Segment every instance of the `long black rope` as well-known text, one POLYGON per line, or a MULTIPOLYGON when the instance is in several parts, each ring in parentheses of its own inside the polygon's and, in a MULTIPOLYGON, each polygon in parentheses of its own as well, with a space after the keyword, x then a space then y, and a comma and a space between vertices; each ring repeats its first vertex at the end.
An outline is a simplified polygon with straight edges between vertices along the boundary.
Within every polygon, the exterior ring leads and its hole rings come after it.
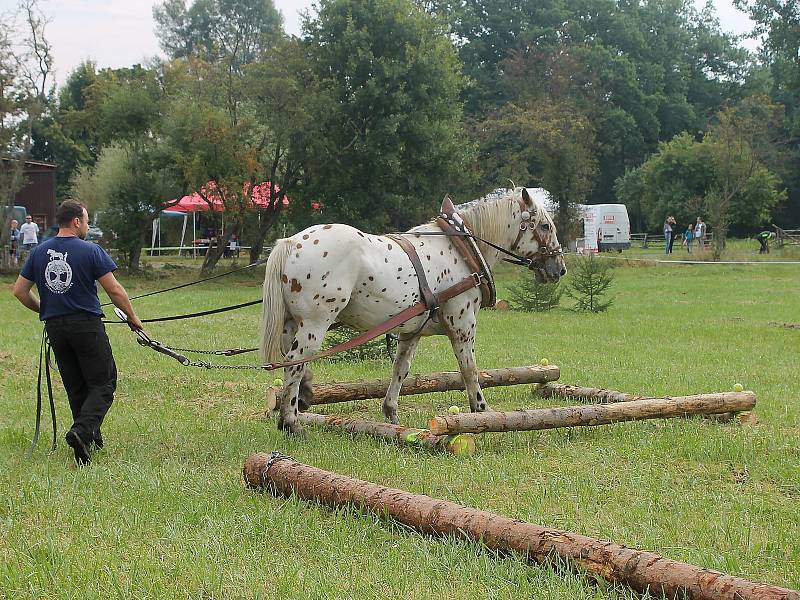
MULTIPOLYGON (((130 300, 140 299, 146 297, 179 289, 195 285, 226 276, 266 263, 268 259, 260 259, 243 267, 242 267, 228 271, 224 273, 205 278, 195 281, 155 291, 146 293, 131 297, 130 300)), ((113 304, 111 301, 101 304, 101 306, 105 306, 113 304)))

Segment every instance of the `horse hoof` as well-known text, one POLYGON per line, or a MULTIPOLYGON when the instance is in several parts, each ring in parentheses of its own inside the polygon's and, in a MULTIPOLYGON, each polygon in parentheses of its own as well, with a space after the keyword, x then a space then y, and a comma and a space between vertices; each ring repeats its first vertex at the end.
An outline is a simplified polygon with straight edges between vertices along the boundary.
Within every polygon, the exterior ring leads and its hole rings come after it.
POLYGON ((399 425, 399 419, 396 411, 382 410, 385 417, 390 423, 395 425, 399 425))
POLYGON ((277 424, 278 430, 290 435, 305 437, 305 432, 303 427, 300 423, 296 421, 289 423, 283 419, 279 418, 277 424))

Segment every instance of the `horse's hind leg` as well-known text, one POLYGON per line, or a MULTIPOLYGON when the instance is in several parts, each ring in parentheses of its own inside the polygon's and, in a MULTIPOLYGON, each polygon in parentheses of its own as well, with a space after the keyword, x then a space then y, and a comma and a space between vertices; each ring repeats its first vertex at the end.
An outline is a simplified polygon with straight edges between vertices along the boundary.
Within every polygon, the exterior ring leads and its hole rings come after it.
MULTIPOLYGON (((300 411, 306 411, 313 402, 313 390, 310 383, 313 377, 310 367, 305 366, 299 388, 299 393, 298 406, 300 411)), ((282 348, 284 356, 288 354, 294 341, 297 331, 297 324, 291 317, 285 322, 282 337, 282 348)), ((285 371, 284 376, 284 381, 288 381, 287 373, 285 371)))
POLYGON ((398 344, 390 382, 382 406, 382 412, 389 421, 394 424, 399 424, 397 413, 399 392, 403 381, 408 375, 411 363, 413 359, 419 340, 419 335, 406 339, 400 338, 398 344))
MULTIPOLYGON (((296 421, 301 402, 301 385, 305 375, 306 368, 304 364, 284 368, 285 380, 285 388, 278 418, 278 428, 291 433, 302 433, 302 426, 296 421)), ((328 322, 315 323, 308 320, 301 320, 292 326, 285 327, 287 337, 294 330, 294 335, 285 354, 285 361, 288 362, 313 356, 319 349, 329 324, 328 322)))
POLYGON ((462 377, 467 393, 472 412, 485 412, 488 407, 478 382, 478 372, 475 359, 474 348, 475 319, 464 315, 461 319, 451 320, 441 319, 451 343, 454 352, 457 359, 462 377), (453 325, 454 321, 458 323, 453 325))

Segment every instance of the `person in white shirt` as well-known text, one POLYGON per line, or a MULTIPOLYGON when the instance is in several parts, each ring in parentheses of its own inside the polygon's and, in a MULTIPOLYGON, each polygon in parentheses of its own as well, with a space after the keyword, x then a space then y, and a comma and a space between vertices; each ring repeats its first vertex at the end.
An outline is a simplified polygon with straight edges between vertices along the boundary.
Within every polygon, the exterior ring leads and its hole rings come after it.
POLYGON ((39 229, 37 224, 32 219, 32 215, 26 215, 24 224, 20 228, 20 235, 22 238, 22 245, 26 255, 38 245, 38 239, 39 229))
POLYGON ((705 248, 706 225, 702 217, 698 217, 695 227, 695 240, 697 241, 698 249, 701 253, 705 248))

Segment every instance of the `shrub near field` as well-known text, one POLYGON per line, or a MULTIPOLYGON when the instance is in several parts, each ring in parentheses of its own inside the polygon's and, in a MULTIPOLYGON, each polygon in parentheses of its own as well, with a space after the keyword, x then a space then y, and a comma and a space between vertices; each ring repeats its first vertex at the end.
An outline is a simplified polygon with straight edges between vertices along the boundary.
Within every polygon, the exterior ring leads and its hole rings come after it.
MULTIPOLYGON (((421 596, 443 598, 635 598, 631 591, 588 580, 557 565, 531 566, 518 558, 497 556, 476 545, 424 537, 392 523, 344 509, 333 511, 307 502, 277 499, 244 489, 241 479, 242 462, 252 452, 278 449, 306 463, 364 479, 662 553, 668 557, 791 588, 800 588, 800 449, 800 268, 796 266, 666 266, 615 269, 614 304, 605 314, 583 314, 561 309, 539 314, 485 311, 478 322, 478 364, 485 368, 536 363, 543 357, 562 367, 562 381, 654 395, 730 390, 737 381, 758 394, 757 425, 719 424, 701 419, 656 420, 599 427, 482 436, 475 457, 466 460, 400 449, 371 439, 309 429, 306 439, 286 438, 264 415, 264 391, 275 373, 191 369, 140 347, 122 326, 108 326, 120 373, 119 391, 104 428, 106 446, 89 469, 76 470, 70 450, 61 439, 70 413, 59 381, 55 384, 60 428, 58 449, 50 455, 46 430, 33 459, 23 458, 33 431, 34 393, 40 330, 34 317, 10 296, 11 278, 2 279, 0 347, 0 597, 384 598, 421 596)), ((155 324, 147 330, 156 338, 183 347, 231 347, 255 344, 259 306, 202 320, 155 324)), ((260 296, 258 273, 136 301, 143 318, 245 302, 260 296)), ((467 406, 464 394, 455 393, 400 398, 401 420, 419 427, 454 404, 467 406)), ((388 361, 315 364, 316 381, 388 376, 388 361)), ((412 371, 454 370, 457 366, 445 337, 423 340, 412 371)), ((485 390, 493 408, 528 407, 545 404, 523 386, 485 390)), ((364 401, 321 409, 380 419, 379 401, 364 401)), ((122 279, 135 293, 175 282, 122 279)), ((507 268, 498 275, 501 299, 517 272, 507 268)))

